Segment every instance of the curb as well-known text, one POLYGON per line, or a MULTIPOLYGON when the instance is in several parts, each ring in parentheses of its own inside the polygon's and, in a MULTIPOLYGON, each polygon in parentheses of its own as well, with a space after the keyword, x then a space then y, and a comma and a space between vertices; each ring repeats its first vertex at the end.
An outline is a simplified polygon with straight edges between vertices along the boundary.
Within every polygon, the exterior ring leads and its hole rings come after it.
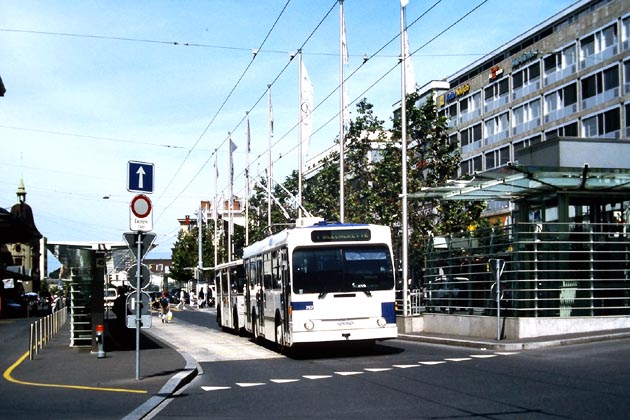
MULTIPOLYGON (((184 359, 186 363, 184 369, 171 377, 158 393, 123 418, 123 420, 139 420, 144 418, 154 411, 181 388, 192 381, 197 375, 203 373, 202 369, 195 359, 185 352, 178 352, 184 359)), ((158 341, 163 345, 172 348, 172 346, 155 336, 148 333, 152 339, 158 341)))
POLYGON ((459 337, 458 338, 433 336, 418 334, 398 334, 398 338, 403 340, 460 347, 475 348, 482 350, 509 351, 529 350, 579 344, 630 338, 630 332, 620 332, 616 333, 612 333, 586 336, 549 338, 547 340, 515 342, 507 342, 477 341, 459 337))

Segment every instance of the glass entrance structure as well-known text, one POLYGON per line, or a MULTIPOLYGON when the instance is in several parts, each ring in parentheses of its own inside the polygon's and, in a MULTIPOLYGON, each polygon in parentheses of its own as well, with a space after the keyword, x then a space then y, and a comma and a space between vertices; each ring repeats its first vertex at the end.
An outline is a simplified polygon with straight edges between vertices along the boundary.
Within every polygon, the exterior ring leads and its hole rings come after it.
POLYGON ((425 270, 422 280, 426 312, 450 314, 488 316, 496 316, 497 284, 489 263, 491 259, 505 260, 505 267, 500 277, 500 306, 507 317, 560 318, 630 316, 630 160, 630 141, 619 140, 557 138, 523 150, 518 156, 520 162, 476 175, 473 181, 455 181, 448 186, 426 189, 410 195, 414 199, 435 198, 447 200, 509 201, 511 211, 496 215, 490 224, 461 236, 432 238, 427 246, 425 270))

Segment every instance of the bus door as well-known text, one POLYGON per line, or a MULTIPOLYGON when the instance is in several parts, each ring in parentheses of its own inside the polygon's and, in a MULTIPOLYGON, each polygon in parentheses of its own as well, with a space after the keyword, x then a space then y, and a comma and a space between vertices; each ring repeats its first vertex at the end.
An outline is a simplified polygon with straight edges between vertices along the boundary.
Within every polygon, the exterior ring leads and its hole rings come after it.
POLYGON ((277 307, 276 296, 279 290, 278 283, 277 258, 277 251, 273 251, 264 255, 264 267, 263 271, 264 275, 264 302, 264 319, 262 322, 263 331, 267 325, 269 329, 266 335, 273 340, 273 335, 269 337, 275 327, 275 310, 277 307))
POLYGON ((256 318, 257 326, 256 324, 257 331, 262 332, 264 331, 264 321, 265 299, 265 278, 268 277, 266 273, 266 269, 268 254, 263 255, 265 256, 259 256, 257 259, 257 282, 255 287, 256 293, 256 308, 257 320, 256 318))
POLYGON ((281 303, 283 324, 285 333, 289 331, 290 314, 289 313, 290 300, 291 286, 290 282, 288 258, 287 254, 287 249, 282 249, 280 252, 280 271, 282 288, 281 289, 281 303))

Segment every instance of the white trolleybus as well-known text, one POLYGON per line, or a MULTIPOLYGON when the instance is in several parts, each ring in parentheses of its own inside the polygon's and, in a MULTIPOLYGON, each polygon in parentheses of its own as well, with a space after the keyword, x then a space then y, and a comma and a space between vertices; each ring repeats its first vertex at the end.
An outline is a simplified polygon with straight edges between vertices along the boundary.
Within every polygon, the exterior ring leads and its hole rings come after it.
POLYGON ((243 260, 241 259, 221 264, 214 267, 214 277, 216 292, 216 300, 217 322, 222 329, 230 329, 236 333, 240 333, 245 324, 245 309, 244 296, 245 280, 243 264, 243 260))
POLYGON ((247 284, 245 290, 246 319, 245 328, 257 340, 262 337, 275 343, 279 350, 299 344, 322 342, 361 341, 372 343, 377 340, 397 338, 395 310, 395 286, 390 228, 365 224, 345 224, 320 222, 312 226, 287 229, 245 248, 243 256, 247 284))

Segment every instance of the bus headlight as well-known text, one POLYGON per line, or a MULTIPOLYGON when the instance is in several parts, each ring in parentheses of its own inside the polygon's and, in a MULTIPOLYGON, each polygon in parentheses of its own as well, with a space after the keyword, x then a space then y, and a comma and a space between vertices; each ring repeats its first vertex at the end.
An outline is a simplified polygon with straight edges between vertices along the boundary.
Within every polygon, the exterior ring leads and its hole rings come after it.
POLYGON ((313 321, 309 320, 308 321, 304 323, 304 328, 307 330, 313 330, 314 326, 314 325, 313 321))
POLYGON ((383 327, 386 326, 387 322, 385 318, 383 317, 379 317, 377 320, 377 324, 379 327, 383 327))

